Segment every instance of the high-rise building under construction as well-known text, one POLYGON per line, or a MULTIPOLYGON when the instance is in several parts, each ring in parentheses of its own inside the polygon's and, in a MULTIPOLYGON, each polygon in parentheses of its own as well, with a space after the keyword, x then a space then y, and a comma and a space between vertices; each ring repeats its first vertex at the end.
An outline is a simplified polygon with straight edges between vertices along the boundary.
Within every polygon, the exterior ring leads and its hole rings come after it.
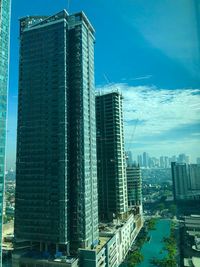
POLYGON ((98 181, 99 210, 99 216, 101 220, 111 220, 117 217, 123 217, 126 213, 128 208, 127 191, 126 163, 124 145, 123 111, 122 108, 122 95, 118 92, 112 92, 110 93, 100 94, 96 96, 96 112, 97 134, 97 159, 98 181))
POLYGON ((76 252, 78 248, 86 248, 95 247, 98 243, 98 223, 96 147, 95 101, 94 82, 94 29, 83 12, 70 15, 64 10, 52 16, 28 16, 20 19, 20 52, 19 75, 19 92, 17 146, 16 181, 15 237, 17 241, 24 240, 39 246, 40 251, 54 252, 59 251, 67 251, 69 247, 71 251, 76 252))

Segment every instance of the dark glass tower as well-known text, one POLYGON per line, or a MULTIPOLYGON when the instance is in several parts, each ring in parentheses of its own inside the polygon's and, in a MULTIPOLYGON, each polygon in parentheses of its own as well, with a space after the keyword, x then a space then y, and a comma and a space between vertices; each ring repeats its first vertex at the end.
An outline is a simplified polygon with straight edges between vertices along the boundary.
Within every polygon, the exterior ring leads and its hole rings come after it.
POLYGON ((97 159, 98 181, 99 209, 99 216, 101 220, 111 220, 117 217, 123 217, 126 213, 128 208, 127 193, 127 187, 126 166, 124 144, 123 116, 122 107, 122 96, 119 92, 114 92, 101 95, 102 94, 96 96, 96 111, 97 133, 97 159))
POLYGON ((15 237, 19 240, 26 240, 40 244, 40 250, 65 250, 69 243, 71 250, 75 250, 79 247, 88 248, 98 243, 98 218, 97 195, 96 148, 95 104, 94 87, 94 30, 83 12, 69 16, 65 10, 50 17, 25 17, 20 20, 20 50, 19 83, 18 130, 17 147, 16 188, 15 237))
POLYGON ((10 0, 0 0, 0 267, 2 259, 1 257, 2 241, 2 233, 3 211, 4 188, 5 159, 5 152, 6 132, 6 118, 7 104, 8 72, 9 50, 9 36, 10 14, 10 0))
POLYGON ((188 174, 187 167, 186 163, 180 163, 172 162, 171 165, 172 176, 173 188, 174 200, 182 200, 186 198, 188 189, 188 174))

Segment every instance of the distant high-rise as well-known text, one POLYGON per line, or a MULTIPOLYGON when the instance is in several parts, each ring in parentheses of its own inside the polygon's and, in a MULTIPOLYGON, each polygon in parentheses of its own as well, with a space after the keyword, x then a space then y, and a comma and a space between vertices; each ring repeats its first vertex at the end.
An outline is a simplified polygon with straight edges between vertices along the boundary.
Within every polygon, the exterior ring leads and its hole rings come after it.
POLYGON ((197 157, 196 162, 198 164, 200 164, 200 157, 197 157))
POLYGON ((69 15, 65 10, 52 16, 30 16, 20 19, 20 48, 19 83, 18 125, 17 148, 16 181, 15 237, 17 241, 26 240, 33 244, 38 245, 40 250, 49 252, 62 251, 66 252, 70 246, 71 251, 76 251, 79 247, 88 248, 98 245, 98 221, 96 145, 95 103, 94 80, 94 30, 84 13, 69 15))
POLYGON ((167 168, 169 167, 169 157, 165 156, 164 159, 164 163, 165 161, 164 167, 167 168))
POLYGON ((149 161, 149 157, 147 152, 143 152, 143 166, 147 168, 149 166, 149 162, 147 161, 149 161))
POLYGON ((198 200, 200 199, 200 165, 195 164, 191 164, 187 165, 186 163, 180 163, 172 162, 171 164, 173 185, 174 197, 175 200, 185 200, 189 199, 198 200))
POLYGON ((122 108, 122 95, 118 91, 96 96, 96 112, 97 134, 97 159, 98 181, 99 209, 99 215, 100 219, 104 219, 111 220, 115 217, 122 217, 126 212, 128 207, 127 198, 127 186, 126 167, 124 145, 123 115, 122 108))
POLYGON ((184 163, 189 164, 189 156, 188 156, 183 153, 181 155, 180 153, 177 159, 178 163, 184 163))
POLYGON ((187 165, 184 163, 180 163, 172 162, 171 165, 172 175, 173 187, 174 199, 177 200, 185 199, 186 194, 187 195, 188 186, 188 182, 187 165))
POLYGON ((125 155, 126 153, 126 161, 127 165, 129 165, 133 164, 133 160, 132 153, 131 151, 126 151, 125 155))
POLYGON ((160 158, 160 167, 163 168, 164 168, 165 165, 164 158, 162 155, 160 158))
POLYGON ((200 190, 200 164, 190 164, 188 165, 189 177, 189 186, 191 190, 200 190))
POLYGON ((137 162, 141 168, 143 165, 142 155, 138 155, 137 158, 137 162))
POLYGON ((0 140, 0 267, 2 260, 1 254, 2 242, 2 233, 3 211, 4 188, 5 163, 5 153, 6 131, 6 121, 7 101, 8 79, 8 73, 9 51, 9 39, 10 17, 10 0, 1 0, 0 3, 0 135, 1 133, 0 140))
POLYGON ((128 206, 130 207, 134 206, 138 206, 142 204, 142 183, 141 170, 139 166, 140 165, 128 165, 126 169, 127 175, 127 182, 128 200, 128 206))

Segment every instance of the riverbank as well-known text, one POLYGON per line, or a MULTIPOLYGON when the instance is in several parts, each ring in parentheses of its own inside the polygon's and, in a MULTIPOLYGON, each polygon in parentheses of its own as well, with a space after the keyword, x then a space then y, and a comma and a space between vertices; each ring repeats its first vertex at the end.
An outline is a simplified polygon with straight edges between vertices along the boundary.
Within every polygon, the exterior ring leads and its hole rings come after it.
POLYGON ((169 219, 153 219, 146 223, 146 231, 144 230, 143 229, 144 233, 142 234, 142 238, 139 238, 139 247, 136 241, 136 247, 135 245, 136 250, 129 253, 129 254, 125 262, 120 266, 127 267, 149 267, 158 266, 156 265, 152 265, 151 261, 152 261, 153 258, 160 260, 164 259, 168 254, 168 252, 164 247, 164 238, 169 238, 170 236, 171 220, 169 219))
POLYGON ((167 254, 164 258, 160 259, 157 259, 155 256, 151 261, 151 262, 154 266, 161 267, 176 267, 177 265, 176 261, 177 251, 177 247, 175 235, 175 226, 173 222, 171 222, 170 229, 170 236, 168 237, 164 237, 163 240, 164 247, 163 248, 167 253, 167 254))

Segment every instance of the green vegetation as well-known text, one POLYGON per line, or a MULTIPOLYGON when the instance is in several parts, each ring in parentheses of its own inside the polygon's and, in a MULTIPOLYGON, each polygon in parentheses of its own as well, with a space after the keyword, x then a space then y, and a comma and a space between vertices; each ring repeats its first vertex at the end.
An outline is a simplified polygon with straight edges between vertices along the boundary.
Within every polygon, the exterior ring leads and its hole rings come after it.
POLYGON ((162 211, 166 208, 166 207, 164 203, 158 203, 156 207, 157 210, 161 212, 162 211))
POLYGON ((6 213, 3 217, 3 224, 5 224, 13 220, 14 219, 14 215, 9 215, 11 214, 6 215, 6 213))
POLYGON ((127 266, 133 267, 140 263, 144 260, 144 257, 140 251, 143 245, 147 240, 148 232, 149 230, 153 230, 157 229, 155 227, 157 220, 156 218, 150 218, 152 219, 148 220, 146 226, 148 231, 144 232, 139 236, 138 237, 136 241, 135 246, 137 249, 133 252, 129 253, 129 255, 127 257, 127 266))
POLYGON ((157 219, 156 218, 152 218, 148 221, 147 222, 147 226, 148 230, 155 230, 156 229, 155 224, 156 226, 157 219))
POLYGON ((139 250, 136 250, 136 251, 128 255, 127 262, 127 266, 129 267, 133 267, 140 263, 144 260, 144 257, 139 250))
POLYGON ((138 247, 140 249, 146 241, 147 237, 147 234, 145 234, 136 240, 136 245, 135 243, 136 247, 138 247))

